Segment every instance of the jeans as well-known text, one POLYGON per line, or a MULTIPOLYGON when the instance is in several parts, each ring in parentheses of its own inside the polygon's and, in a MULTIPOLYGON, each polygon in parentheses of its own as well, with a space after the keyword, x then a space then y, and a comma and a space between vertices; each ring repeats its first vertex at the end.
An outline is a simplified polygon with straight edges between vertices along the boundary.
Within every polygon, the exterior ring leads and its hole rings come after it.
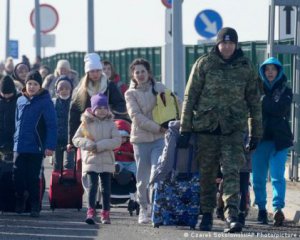
POLYGON ((92 172, 87 172, 87 183, 86 188, 88 199, 88 208, 95 208, 96 206, 96 198, 98 189, 99 179, 99 174, 101 179, 102 203, 102 209, 105 210, 109 211, 110 209, 110 205, 111 185, 111 173, 107 172, 100 173, 92 172))

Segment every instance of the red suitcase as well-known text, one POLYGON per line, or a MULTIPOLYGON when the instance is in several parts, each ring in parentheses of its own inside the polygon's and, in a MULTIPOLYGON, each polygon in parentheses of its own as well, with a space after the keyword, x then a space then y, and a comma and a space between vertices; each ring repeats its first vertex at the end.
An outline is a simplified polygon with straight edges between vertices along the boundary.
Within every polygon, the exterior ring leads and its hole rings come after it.
POLYGON ((79 211, 82 207, 82 200, 84 191, 83 190, 81 178, 81 172, 76 171, 76 158, 75 160, 74 169, 57 170, 53 171, 50 179, 49 194, 49 198, 50 208, 53 210, 57 208, 77 208, 79 211))

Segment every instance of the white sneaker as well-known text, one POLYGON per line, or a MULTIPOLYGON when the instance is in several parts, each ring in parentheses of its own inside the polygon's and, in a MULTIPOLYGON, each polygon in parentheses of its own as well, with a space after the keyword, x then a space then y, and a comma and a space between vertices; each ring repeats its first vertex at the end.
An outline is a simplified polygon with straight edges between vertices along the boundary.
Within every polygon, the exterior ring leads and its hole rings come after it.
POLYGON ((149 221, 147 214, 147 208, 145 208, 141 207, 140 210, 138 219, 138 223, 141 224, 147 224, 149 221))

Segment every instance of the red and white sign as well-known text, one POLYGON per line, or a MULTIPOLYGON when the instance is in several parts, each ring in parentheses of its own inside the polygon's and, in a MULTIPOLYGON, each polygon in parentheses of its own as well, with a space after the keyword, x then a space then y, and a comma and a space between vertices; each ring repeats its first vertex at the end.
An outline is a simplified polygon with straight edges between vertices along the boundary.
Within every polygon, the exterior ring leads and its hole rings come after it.
POLYGON ((161 0, 161 1, 166 8, 172 8, 172 0, 161 0))
MULTIPOLYGON (((57 10, 52 6, 48 4, 40 4, 40 28, 42 33, 48 33, 55 29, 58 24, 59 20, 59 16, 57 10)), ((35 9, 33 9, 30 15, 30 20, 31 24, 35 29, 35 9)))

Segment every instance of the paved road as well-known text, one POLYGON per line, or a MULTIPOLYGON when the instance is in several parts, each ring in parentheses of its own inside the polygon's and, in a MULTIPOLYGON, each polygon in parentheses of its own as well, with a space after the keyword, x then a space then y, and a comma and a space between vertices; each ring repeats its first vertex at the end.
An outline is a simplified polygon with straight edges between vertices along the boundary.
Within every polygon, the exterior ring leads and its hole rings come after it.
MULTIPOLYGON (((113 207, 111 215, 112 221, 112 225, 103 225, 99 224, 93 225, 88 225, 84 223, 85 213, 86 208, 79 211, 75 210, 55 210, 53 213, 49 208, 48 197, 46 192, 43 203, 43 210, 40 218, 34 219, 27 215, 20 216, 13 213, 0 214, 0 240, 62 240, 73 239, 71 240, 89 239, 136 240, 148 240, 159 239, 164 240, 205 239, 272 239, 300 239, 300 225, 292 222, 288 221, 284 227, 278 228, 274 228, 272 225, 264 226, 256 224, 255 219, 257 215, 257 210, 252 207, 244 230, 242 234, 227 234, 223 233, 223 222, 215 219, 213 232, 202 232, 184 227, 162 227, 154 229, 150 224, 141 226, 137 224, 137 216, 130 216, 126 209, 121 207, 113 207)), ((50 174, 50 166, 46 166, 46 178, 48 181, 50 174)))

